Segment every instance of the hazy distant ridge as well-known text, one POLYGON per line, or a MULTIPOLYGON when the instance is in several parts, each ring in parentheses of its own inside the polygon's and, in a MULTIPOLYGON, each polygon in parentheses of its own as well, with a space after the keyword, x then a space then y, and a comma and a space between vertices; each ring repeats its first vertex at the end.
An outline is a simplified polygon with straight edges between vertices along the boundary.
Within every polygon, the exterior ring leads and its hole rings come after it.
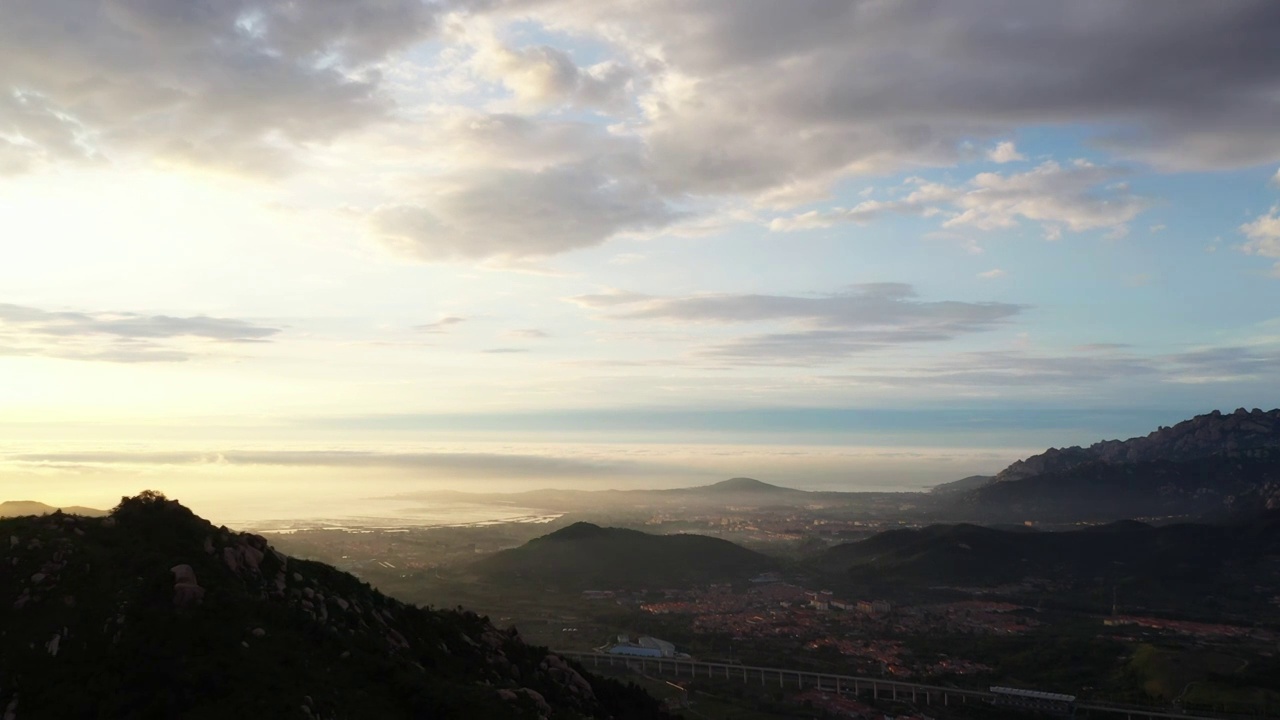
POLYGON ((79 506, 70 506, 59 508, 35 501, 5 501, 0 503, 0 518, 50 514, 60 510, 64 513, 89 517, 101 517, 107 515, 107 511, 79 506))

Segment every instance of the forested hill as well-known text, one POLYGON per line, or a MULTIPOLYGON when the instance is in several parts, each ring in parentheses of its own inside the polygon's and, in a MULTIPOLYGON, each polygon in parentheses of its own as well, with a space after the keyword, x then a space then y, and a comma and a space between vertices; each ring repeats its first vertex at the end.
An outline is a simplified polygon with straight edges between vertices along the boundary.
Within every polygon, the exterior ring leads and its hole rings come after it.
POLYGON ((722 539, 696 535, 654 535, 634 530, 600 527, 590 523, 580 522, 533 540, 520 547, 499 552, 474 564, 471 570, 489 580, 511 582, 530 581, 576 589, 607 588, 665 588, 689 584, 744 579, 776 567, 777 562, 770 558, 722 539))

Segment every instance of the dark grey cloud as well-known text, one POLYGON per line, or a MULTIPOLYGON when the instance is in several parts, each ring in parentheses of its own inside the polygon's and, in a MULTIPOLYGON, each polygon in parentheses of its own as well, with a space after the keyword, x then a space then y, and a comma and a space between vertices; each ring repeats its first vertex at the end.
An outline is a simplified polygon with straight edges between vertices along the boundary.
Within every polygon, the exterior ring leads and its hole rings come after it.
POLYGON ((0 136, 19 137, 26 164, 112 154, 126 148, 159 156, 250 171, 279 171, 288 164, 291 150, 301 144, 322 141, 383 115, 389 106, 378 73, 365 67, 390 51, 426 36, 434 26, 434 5, 417 0, 17 0, 0 7, 0 136))
POLYGON ((203 316, 181 317, 132 313, 51 311, 25 306, 0 303, 0 355, 48 356, 70 359, 115 362, 176 362, 192 358, 196 351, 187 340, 207 347, 209 343, 246 343, 265 342, 280 332, 279 328, 258 325, 244 320, 203 316))
POLYGON ((713 0, 508 0, 486 4, 495 11, 533 17, 613 41, 634 63, 654 74, 642 132, 651 150, 655 176, 665 188, 702 193, 757 193, 852 173, 889 171, 913 164, 950 164, 965 156, 970 143, 989 144, 1024 126, 1073 123, 1096 127, 1092 140, 1119 154, 1173 168, 1219 168, 1280 161, 1280 96, 1276 93, 1280 62, 1274 39, 1280 27, 1280 6, 1270 0, 1171 4, 1137 0, 1086 0, 1068 3, 1028 3, 1021 0, 969 0, 964 2, 819 0, 717 2, 713 0))

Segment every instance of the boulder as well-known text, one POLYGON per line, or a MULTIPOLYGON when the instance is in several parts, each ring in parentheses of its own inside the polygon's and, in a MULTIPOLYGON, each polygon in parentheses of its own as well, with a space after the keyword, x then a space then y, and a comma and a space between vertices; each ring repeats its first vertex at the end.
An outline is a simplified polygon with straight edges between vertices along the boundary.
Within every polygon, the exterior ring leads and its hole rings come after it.
POLYGON ((173 601, 176 608, 189 608, 201 604, 206 590, 199 586, 193 568, 187 564, 179 564, 171 568, 174 578, 174 592, 173 601))

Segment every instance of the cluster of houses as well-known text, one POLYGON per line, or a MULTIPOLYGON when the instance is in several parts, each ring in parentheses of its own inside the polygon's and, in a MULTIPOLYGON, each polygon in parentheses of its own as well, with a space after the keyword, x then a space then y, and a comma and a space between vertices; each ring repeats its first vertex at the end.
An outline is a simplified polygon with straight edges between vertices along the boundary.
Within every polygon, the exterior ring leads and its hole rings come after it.
POLYGON ((890 603, 886 600, 864 600, 853 602, 835 599, 830 590, 807 592, 809 599, 808 605, 812 608, 818 610, 831 610, 854 611, 871 616, 880 616, 887 615, 892 608, 890 603))

